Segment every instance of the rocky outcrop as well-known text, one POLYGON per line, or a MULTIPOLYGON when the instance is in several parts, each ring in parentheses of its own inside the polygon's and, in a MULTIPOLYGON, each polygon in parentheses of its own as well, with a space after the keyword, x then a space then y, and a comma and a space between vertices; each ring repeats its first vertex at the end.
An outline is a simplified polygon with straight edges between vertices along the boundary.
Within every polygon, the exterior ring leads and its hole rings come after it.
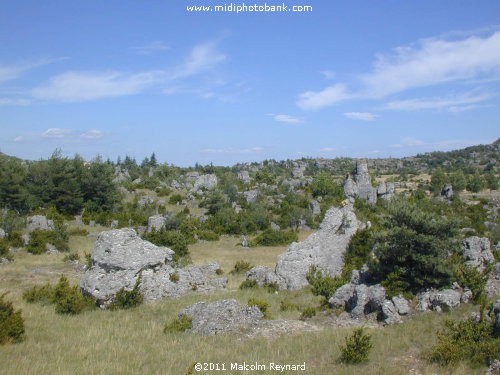
POLYGON ((187 331, 194 333, 208 336, 229 333, 240 333, 256 325, 262 319, 263 315, 257 306, 244 306, 234 299, 228 300, 221 300, 211 303, 203 302, 199 302, 181 311, 178 315, 186 315, 192 319, 192 327, 187 331))
POLYGON ((334 207, 327 211, 318 231, 309 236, 305 241, 291 244, 286 252, 279 256, 275 269, 260 267, 256 270, 252 268, 247 277, 258 281, 263 278, 271 280, 277 280, 280 289, 297 290, 307 286, 306 276, 311 266, 315 266, 324 274, 334 277, 340 275, 344 264, 343 255, 351 237, 361 225, 358 221, 353 211, 353 206, 349 204, 341 208, 334 207))
POLYGON ((35 216, 31 216, 27 217, 27 232, 31 232, 35 230, 54 230, 54 224, 52 220, 48 220, 46 216, 40 215, 33 215, 35 216))
POLYGON ((0 239, 4 239, 7 235, 3 228, 0 228, 0 239))
POLYGON ((416 298, 418 303, 416 309, 419 311, 433 310, 439 312, 448 310, 457 307, 461 302, 462 293, 458 290, 453 289, 449 289, 437 290, 432 289, 427 291, 423 292, 417 294, 416 298))
POLYGON ((500 301, 496 301, 496 302, 493 306, 492 312, 493 314, 493 322, 494 320, 493 327, 493 333, 495 337, 499 338, 500 336, 500 301))
POLYGON ((157 246, 140 238, 132 228, 125 228, 100 233, 95 243, 92 253, 92 266, 85 273, 80 282, 80 286, 84 294, 94 297, 101 306, 105 307, 120 289, 132 290, 138 278, 141 277, 140 290, 146 302, 164 298, 174 298, 194 291, 206 292, 225 288, 228 279, 216 277, 218 267, 216 263, 182 269, 175 268, 172 259, 174 252, 169 248, 157 246))
POLYGON ((116 183, 121 183, 130 180, 130 175, 127 169, 121 170, 123 169, 119 166, 116 166, 115 168, 113 182, 116 183))
POLYGON ((278 275, 277 277, 274 267, 260 266, 255 266, 251 270, 247 272, 247 279, 255 280, 259 286, 263 286, 275 283, 279 283, 278 275))
POLYGON ((251 183, 251 178, 248 171, 244 170, 238 172, 237 177, 240 180, 244 183, 247 184, 251 183))
POLYGON ((406 315, 410 313, 410 305, 408 301, 403 297, 399 295, 400 296, 395 296, 391 299, 399 315, 406 315))
POLYGON ((245 198, 247 202, 247 203, 251 203, 256 202, 257 199, 259 195, 259 190, 255 189, 251 190, 249 190, 242 193, 245 198))
POLYGON ((394 183, 382 181, 379 185, 377 189, 377 197, 386 200, 391 200, 394 195, 395 187, 394 183))
POLYGON ((148 230, 147 228, 148 233, 149 233, 155 230, 159 231, 165 228, 166 223, 166 219, 165 216, 161 215, 155 215, 148 218, 148 230))
POLYGON ((216 188, 218 183, 217 176, 213 174, 207 174, 205 175, 201 175, 198 177, 196 179, 193 186, 192 191, 197 191, 201 189, 212 190, 216 188))
POLYGON ((389 325, 394 324, 401 323, 402 321, 400 314, 399 314, 395 305, 393 301, 387 300, 385 300, 382 305, 381 312, 381 319, 384 323, 389 325))
POLYGON ((483 238, 475 236, 464 238, 462 245, 461 251, 464 258, 465 264, 476 269, 481 273, 489 264, 494 262, 494 257, 490 249, 490 242, 488 238, 484 237, 483 238))
POLYGON ((450 199, 453 197, 453 189, 451 184, 446 184, 442 189, 440 193, 440 196, 443 197, 450 199))
POLYGON ((377 197, 377 193, 376 189, 372 187, 371 181, 371 177, 368 171, 367 161, 363 160, 356 161, 356 166, 351 179, 351 176, 348 177, 344 185, 344 192, 347 198, 351 199, 358 198, 372 204, 376 203, 377 197))
POLYGON ((310 209, 313 216, 315 216, 321 214, 321 210, 320 203, 316 200, 312 200, 310 203, 310 209))
POLYGON ((491 271, 488 276, 488 279, 486 283, 485 290, 488 296, 488 297, 492 298, 496 295, 500 295, 500 263, 496 263, 493 267, 491 271))

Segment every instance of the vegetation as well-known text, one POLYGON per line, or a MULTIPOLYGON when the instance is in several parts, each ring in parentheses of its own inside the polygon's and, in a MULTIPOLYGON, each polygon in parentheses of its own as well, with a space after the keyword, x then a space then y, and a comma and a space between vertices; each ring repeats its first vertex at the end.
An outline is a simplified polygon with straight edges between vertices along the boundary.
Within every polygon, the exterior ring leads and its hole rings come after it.
POLYGON ((250 270, 253 266, 247 261, 242 260, 238 260, 234 265, 233 270, 229 272, 232 274, 242 274, 250 270))
POLYGON ((110 310, 127 309, 133 308, 138 306, 143 303, 143 297, 140 291, 141 276, 140 278, 139 276, 132 290, 128 291, 124 288, 122 288, 116 293, 114 298, 112 302, 110 303, 109 308, 110 310))
POLYGON ((10 301, 5 300, 6 293, 0 295, 0 345, 3 345, 7 343, 17 343, 23 340, 25 332, 24 321, 21 315, 21 311, 19 310, 16 311, 10 301))
POLYGON ((174 319, 170 322, 165 325, 164 329, 164 333, 181 332, 183 332, 187 330, 192 328, 192 318, 184 314, 181 314, 181 315, 174 319))
POLYGON ((340 362, 348 364, 356 364, 368 361, 368 359, 370 352, 373 347, 371 335, 365 333, 363 328, 355 328, 353 333, 345 338, 345 345, 340 348, 341 355, 340 358, 340 362))
POLYGON ((257 280, 250 279, 246 279, 240 284, 239 289, 243 290, 246 289, 251 289, 259 287, 256 281, 257 280))
POLYGON ((269 310, 269 305, 266 301, 260 300, 256 298, 250 298, 248 301, 247 305, 251 307, 252 306, 256 306, 262 313, 264 317, 265 318, 269 318, 269 313, 268 308, 269 310))
POLYGON ((325 276, 322 271, 315 266, 311 266, 307 274, 306 278, 311 287, 311 290, 314 295, 323 297, 322 305, 327 305, 328 301, 338 288, 343 285, 349 281, 339 277, 333 278, 330 276, 325 276))
POLYGON ((289 244, 289 243, 298 241, 298 236, 296 232, 292 230, 285 231, 277 230, 272 230, 270 229, 263 232, 253 239, 250 243, 250 247, 261 246, 276 246, 289 244))

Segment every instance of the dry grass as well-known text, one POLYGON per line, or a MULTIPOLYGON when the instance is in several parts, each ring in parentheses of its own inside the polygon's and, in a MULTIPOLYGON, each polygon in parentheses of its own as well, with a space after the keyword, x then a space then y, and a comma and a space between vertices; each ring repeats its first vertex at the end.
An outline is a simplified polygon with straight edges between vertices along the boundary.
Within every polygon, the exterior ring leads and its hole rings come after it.
MULTIPOLYGON (((184 333, 163 334, 164 324, 174 318, 180 309, 200 300, 212 301, 221 298, 235 298, 245 304, 251 296, 270 302, 270 315, 274 318, 298 319, 300 312, 296 310, 283 312, 279 310, 280 301, 286 299, 303 307, 317 304, 319 300, 306 291, 270 293, 262 289, 241 291, 236 288, 245 276, 231 276, 229 291, 211 295, 192 295, 176 300, 163 301, 124 311, 94 311, 75 316, 64 316, 56 314, 53 307, 25 303, 21 297, 23 290, 46 281, 56 282, 62 272, 76 282, 81 275, 71 266, 62 261, 64 254, 33 256, 22 251, 15 254, 15 262, 0 266, 0 293, 11 291, 8 298, 14 302, 15 307, 23 310, 27 335, 23 343, 0 347, 1 375, 46 374, 54 375, 63 374, 185 374, 188 367, 196 362, 226 363, 227 368, 231 362, 294 364, 306 362, 307 371, 296 373, 310 375, 333 374, 483 374, 485 369, 472 369, 465 366, 447 370, 427 363, 422 357, 422 352, 430 347, 435 339, 435 334, 445 318, 461 316, 468 313, 470 307, 465 306, 449 314, 420 314, 402 325, 368 330, 373 336, 374 348, 367 365, 345 366, 338 363, 339 347, 351 329, 326 325, 322 331, 281 337, 271 340, 259 338, 251 339, 235 336, 200 337, 184 333)), ((276 255, 284 251, 286 247, 243 249, 237 246, 238 237, 223 237, 220 241, 196 244, 190 248, 195 264, 213 260, 218 261, 227 274, 238 258, 256 264, 275 264, 276 255)), ((71 237, 70 247, 82 256, 92 245, 94 237, 71 237)), ((332 318, 322 315, 312 319, 313 323, 325 322, 332 318)), ((271 371, 255 371, 254 374, 276 374, 271 371)), ((246 372, 229 371, 225 374, 239 374, 246 372)))

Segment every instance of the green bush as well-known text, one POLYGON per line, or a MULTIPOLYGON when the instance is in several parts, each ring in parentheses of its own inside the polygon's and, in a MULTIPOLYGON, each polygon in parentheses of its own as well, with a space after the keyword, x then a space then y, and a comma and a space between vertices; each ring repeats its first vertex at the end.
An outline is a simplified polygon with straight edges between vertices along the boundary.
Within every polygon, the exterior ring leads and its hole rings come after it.
POLYGON ((344 255, 344 266, 342 272, 343 277, 350 278, 352 270, 359 269, 371 259, 371 251, 375 242, 373 229, 363 229, 357 231, 350 239, 348 246, 344 255))
POLYGON ((91 253, 85 252, 84 251, 84 255, 85 261, 86 269, 90 269, 92 266, 92 258, 91 253))
POLYGON ((89 234, 88 230, 84 228, 77 227, 68 230, 68 235, 79 236, 86 236, 89 234))
POLYGON ((246 289, 251 289, 259 287, 256 281, 257 280, 250 279, 246 279, 240 284, 239 289, 243 290, 246 289))
POLYGON ((141 277, 139 277, 136 282, 132 290, 128 291, 122 288, 116 293, 114 298, 109 307, 110 310, 125 309, 129 309, 137 306, 143 304, 143 297, 140 291, 139 286, 140 288, 141 277))
POLYGON ((159 231, 153 231, 144 235, 142 239, 149 241, 158 246, 163 246, 168 247, 175 252, 173 259, 176 262, 180 260, 181 258, 189 256, 188 243, 189 242, 186 236, 181 232, 177 230, 161 230, 159 231))
POLYGON ((10 245, 15 248, 20 248, 24 246, 24 242, 22 238, 22 232, 18 231, 13 231, 9 233, 8 238, 10 245))
POLYGON ((279 284, 277 282, 274 282, 270 283, 265 283, 264 286, 266 290, 270 293, 274 293, 278 291, 279 291, 279 284))
POLYGON ((311 318, 316 315, 316 309, 313 307, 308 307, 303 310, 299 319, 304 321, 305 320, 311 318))
POLYGON ((456 278, 459 285, 463 287, 467 287, 471 289, 473 297, 473 303, 479 303, 485 296, 485 288, 488 276, 481 273, 474 268, 466 265, 462 264, 457 267, 456 274, 456 278))
POLYGON ((4 239, 0 239, 0 257, 4 257, 8 256, 9 252, 9 243, 8 241, 4 239))
POLYGON ((192 318, 185 314, 182 314, 164 326, 164 333, 179 332, 183 332, 187 330, 192 328, 192 318))
POLYGON ((6 293, 0 296, 0 345, 8 343, 16 343, 22 341, 24 337, 25 331, 24 325, 24 321, 21 315, 21 310, 15 311, 11 302, 4 299, 6 293))
POLYGON ((197 233, 198 237, 200 240, 209 241, 218 241, 220 238, 219 234, 215 233, 214 231, 206 230, 198 230, 197 233))
POLYGON ((56 231, 46 230, 35 230, 30 233, 30 239, 27 246, 26 245, 26 250, 31 253, 36 255, 44 253, 47 251, 46 246, 47 243, 54 245, 58 250, 64 252, 69 251, 69 247, 68 242, 66 236, 62 235, 56 231))
POLYGON ((78 253, 71 253, 67 255, 63 258, 64 263, 65 262, 70 261, 78 261, 80 258, 78 253))
POLYGON ((249 262, 242 260, 238 260, 235 264, 233 270, 229 272, 231 273, 229 274, 240 274, 244 273, 248 271, 252 268, 252 266, 249 262))
POLYGON ((340 362, 348 364, 356 364, 366 362, 373 345, 371 341, 371 335, 365 334, 363 328, 356 328, 351 335, 347 336, 345 340, 345 345, 340 348, 341 355, 340 358, 340 362))
POLYGON ((493 324, 484 320, 478 322, 469 317, 469 319, 457 322, 449 320, 445 322, 445 328, 437 334, 438 342, 429 352, 429 359, 434 362, 444 365, 455 364, 462 361, 466 361, 474 365, 484 365, 497 358, 500 353, 500 340, 493 338, 493 324))
POLYGON ((250 242, 250 246, 254 247, 257 246, 277 246, 289 244, 289 243, 298 241, 298 236, 296 232, 292 230, 285 231, 277 230, 272 230, 270 229, 263 232, 256 237, 250 242))
POLYGON ((293 303, 287 299, 283 299, 285 300, 281 300, 280 305, 280 311, 291 311, 297 309, 297 305, 293 303))
POLYGON ((178 273, 176 272, 174 272, 169 275, 169 280, 174 283, 177 283, 179 280, 180 279, 178 273))
POLYGON ((181 194, 174 194, 170 196, 169 200, 169 204, 176 205, 174 204, 181 203, 184 198, 181 194))
POLYGON ((75 315, 87 310, 95 309, 95 301, 93 298, 84 296, 78 286, 71 287, 67 278, 62 274, 58 283, 54 286, 48 283, 41 286, 35 286, 23 293, 23 299, 29 303, 37 302, 43 304, 55 304, 55 311, 60 314, 70 314, 75 315))
POLYGON ((331 276, 324 276, 322 272, 318 270, 316 266, 310 266, 309 270, 306 276, 308 282, 311 286, 311 290, 314 295, 321 296, 323 297, 323 304, 327 304, 328 300, 335 292, 339 287, 345 284, 348 280, 343 279, 339 277, 332 278, 331 276))
POLYGON ((257 298, 250 298, 248 301, 247 305, 251 307, 252 306, 257 306, 262 313, 264 317, 265 318, 269 318, 269 313, 268 311, 269 305, 266 301, 255 299, 257 298))

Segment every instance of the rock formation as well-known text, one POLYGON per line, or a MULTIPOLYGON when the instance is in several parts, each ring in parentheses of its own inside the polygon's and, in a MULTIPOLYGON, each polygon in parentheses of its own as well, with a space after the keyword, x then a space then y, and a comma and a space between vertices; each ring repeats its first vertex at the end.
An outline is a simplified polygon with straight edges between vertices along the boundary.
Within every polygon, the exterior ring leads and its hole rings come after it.
POLYGON ((46 216, 40 215, 35 215, 33 216, 27 217, 27 232, 31 232, 35 230, 54 230, 54 225, 52 220, 47 220, 46 216))
POLYGON ((100 232, 92 252, 92 266, 85 273, 80 283, 80 287, 85 294, 94 297, 100 306, 106 306, 120 289, 132 290, 138 278, 141 277, 140 289, 146 302, 169 297, 174 298, 194 291, 205 292, 226 288, 227 278, 216 278, 216 272, 219 268, 218 264, 214 263, 202 266, 195 266, 183 269, 176 268, 172 262, 173 251, 165 247, 159 247, 138 237, 135 231, 129 228, 100 232))
POLYGON ((350 199, 358 198, 366 201, 371 204, 376 203, 377 198, 377 194, 376 189, 372 187, 371 181, 371 177, 368 171, 367 161, 363 160, 357 161, 355 170, 354 170, 352 178, 349 175, 344 185, 344 192, 346 196, 350 199))
POLYGON ((152 232, 154 230, 159 231, 165 228, 166 223, 166 219, 165 216, 161 215, 155 215, 148 218, 148 230, 147 228, 148 233, 152 232))
POLYGON ((211 303, 203 302, 199 302, 181 311, 178 315, 186 315, 192 318, 192 328, 188 332, 204 335, 214 335, 228 333, 239 333, 253 326, 262 319, 263 315, 257 306, 244 306, 234 299, 228 300, 221 300, 211 303))
POLYGON ((217 176, 213 174, 208 174, 204 175, 201 175, 197 177, 191 190, 191 191, 195 192, 201 189, 212 190, 216 188, 218 183, 217 176))
POLYGON ((250 271, 247 276, 261 284, 266 280, 276 281, 281 289, 298 290, 308 285, 306 276, 310 266, 315 266, 326 275, 334 277, 340 275, 344 264, 343 256, 352 235, 356 232, 360 225, 353 211, 353 206, 349 204, 340 208, 334 207, 328 210, 318 231, 310 236, 303 242, 291 244, 286 252, 280 255, 274 270, 262 267, 250 271))
POLYGON ((494 262, 494 257, 490 249, 490 242, 488 238, 484 237, 483 238, 475 236, 464 238, 462 245, 461 251, 465 261, 465 264, 476 269, 481 273, 489 264, 494 262))

